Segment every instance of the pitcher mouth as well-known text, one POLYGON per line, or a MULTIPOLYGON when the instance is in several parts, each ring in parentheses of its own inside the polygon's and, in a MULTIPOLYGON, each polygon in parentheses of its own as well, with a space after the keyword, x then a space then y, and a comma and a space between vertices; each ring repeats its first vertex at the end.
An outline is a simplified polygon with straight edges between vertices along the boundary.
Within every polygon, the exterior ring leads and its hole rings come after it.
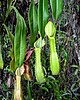
POLYGON ((40 48, 44 46, 45 44, 44 38, 43 41, 41 36, 34 44, 35 49, 36 48, 40 48))

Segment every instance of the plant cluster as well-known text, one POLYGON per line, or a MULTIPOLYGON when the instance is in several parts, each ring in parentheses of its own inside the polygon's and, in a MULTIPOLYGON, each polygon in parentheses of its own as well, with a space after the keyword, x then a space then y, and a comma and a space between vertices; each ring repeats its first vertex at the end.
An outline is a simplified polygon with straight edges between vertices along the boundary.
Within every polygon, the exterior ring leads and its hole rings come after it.
MULTIPOLYGON (((76 93, 79 89, 78 87, 77 89, 75 84, 73 84, 70 90, 64 93, 63 91, 60 91, 59 85, 63 85, 62 86, 64 85, 63 81, 62 83, 60 81, 63 79, 60 79, 60 73, 64 78, 65 81, 65 74, 65 68, 63 68, 64 72, 64 74, 59 70, 63 70, 60 67, 60 58, 57 53, 58 50, 55 48, 58 48, 57 43, 58 45, 58 42, 56 38, 56 34, 57 32, 61 34, 62 33, 58 30, 57 29, 58 25, 57 21, 61 14, 63 9, 63 0, 40 0, 36 1, 38 2, 37 8, 35 5, 35 1, 33 0, 31 0, 31 1, 28 12, 28 20, 30 32, 30 46, 31 48, 28 52, 27 49, 26 41, 27 33, 27 24, 25 20, 15 6, 15 5, 17 1, 10 0, 10 1, 7 0, 7 6, 5 18, 3 18, 4 22, 3 20, 2 27, 0 28, 0 32, 2 29, 6 30, 7 33, 11 44, 10 55, 11 58, 9 72, 15 73, 14 74, 14 94, 12 98, 12 99, 17 100, 23 100, 23 97, 25 98, 24 99, 28 99, 33 100, 33 96, 35 100, 36 99, 35 96, 34 96, 31 94, 33 87, 38 86, 40 86, 37 88, 41 90, 40 91, 36 91, 36 94, 40 93, 42 90, 46 92, 44 93, 48 93, 50 92, 54 94, 50 94, 50 98, 47 99, 53 100, 53 98, 56 100, 60 100, 64 99, 67 100, 64 96, 70 95, 74 100, 77 100, 79 95, 80 94, 76 93), (43 62, 43 57, 41 57, 45 55, 42 55, 43 49, 47 43, 46 43, 45 39, 46 37, 49 43, 49 56, 48 60, 49 64, 50 67, 46 69, 45 66, 47 65, 44 63, 43 62), (6 23, 8 20, 9 16, 11 12, 15 12, 16 20, 13 32, 11 30, 11 26, 6 23), (24 79, 28 81, 27 89, 28 97, 25 97, 23 95, 22 87, 26 84, 21 85, 22 78, 22 74, 24 77, 24 79), (34 60, 35 62, 36 63, 31 66, 35 67, 33 72, 31 68, 29 65, 29 60, 33 52, 34 50, 35 56, 34 54, 35 58, 34 60), (50 16, 49 11, 49 4, 47 3, 50 3, 51 11, 52 11, 51 16, 52 14, 52 20, 49 20, 50 16), (35 78, 37 82, 33 82, 32 84, 32 77, 34 74, 36 78, 35 78), (49 72, 46 71, 49 70, 49 72), (59 84, 59 81, 60 83, 62 84, 59 84), (73 97, 74 95, 74 99, 73 97)), ((3 60, 2 53, 1 40, 2 36, 0 33, 0 69, 3 69, 3 67, 5 64, 3 60)), ((68 55, 66 51, 64 49, 64 62, 63 66, 65 67, 67 62, 68 60, 68 55)), ((78 73, 79 69, 77 66, 77 72, 74 73, 78 73)), ((8 79, 8 86, 10 82, 8 79)), ((44 60, 45 61, 46 61, 46 57, 44 60)), ((80 86, 80 82, 76 82, 79 83, 80 86)), ((3 17, 5 16, 0 15, 3 17)), ((71 66, 74 67, 76 66, 71 66)), ((65 92, 65 87, 64 90, 65 92)))

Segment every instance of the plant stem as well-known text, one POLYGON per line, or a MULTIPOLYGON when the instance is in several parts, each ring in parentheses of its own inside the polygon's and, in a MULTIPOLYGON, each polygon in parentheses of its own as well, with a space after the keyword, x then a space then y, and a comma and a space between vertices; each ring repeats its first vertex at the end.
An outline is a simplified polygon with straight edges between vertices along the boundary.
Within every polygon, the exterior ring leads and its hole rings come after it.
POLYGON ((3 69, 3 62, 1 49, 1 34, 0 36, 0 69, 3 69))
POLYGON ((31 90, 30 86, 30 82, 28 81, 27 87, 28 91, 28 96, 30 100, 32 100, 31 90))

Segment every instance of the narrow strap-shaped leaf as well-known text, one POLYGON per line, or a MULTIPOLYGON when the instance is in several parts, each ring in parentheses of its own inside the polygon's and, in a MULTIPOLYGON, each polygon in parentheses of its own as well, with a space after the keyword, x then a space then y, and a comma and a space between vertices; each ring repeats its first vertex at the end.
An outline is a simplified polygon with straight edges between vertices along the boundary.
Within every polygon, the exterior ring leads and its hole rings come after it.
POLYGON ((48 10, 48 0, 39 0, 38 5, 38 28, 40 33, 43 38, 45 34, 45 33, 44 29, 46 24, 47 24, 49 15, 48 10))
POLYGON ((0 36, 0 69, 3 69, 3 62, 1 49, 1 34, 0 36))
POLYGON ((30 30, 30 43, 32 47, 34 43, 34 42, 36 38, 36 36, 38 29, 37 16, 36 8, 34 2, 34 0, 32 0, 29 8, 28 17, 29 24, 30 30))
POLYGON ((13 8, 16 13, 16 21, 17 19, 16 24, 15 33, 14 37, 10 32, 6 26, 5 24, 4 26, 10 38, 12 45, 12 47, 11 54, 10 54, 12 59, 10 63, 11 69, 13 71, 15 71, 17 67, 21 67, 22 63, 23 64, 26 52, 26 24, 24 19, 19 13, 17 9, 13 6, 12 5, 10 9, 12 10, 13 8))
POLYGON ((15 64, 15 68, 14 69, 15 69, 20 66, 19 65, 20 53, 20 38, 21 26, 22 26, 21 23, 20 15, 17 9, 13 6, 12 5, 12 10, 13 8, 16 13, 16 20, 17 18, 15 31, 14 42, 14 50, 15 64))
POLYGON ((14 3, 13 0, 7 0, 7 6, 6 13, 6 17, 4 22, 5 22, 9 15, 12 9, 11 5, 13 5, 14 6, 17 0, 14 0, 14 3))
POLYGON ((19 67, 19 63, 20 55, 20 37, 21 25, 20 18, 18 14, 17 19, 18 17, 17 22, 15 31, 14 44, 14 52, 15 60, 15 64, 16 68, 19 67))
POLYGON ((38 3, 38 28, 41 35, 43 34, 43 0, 39 0, 38 3))
POLYGON ((26 52, 26 24, 23 17, 21 15, 21 18, 22 22, 21 20, 22 29, 20 37, 20 53, 19 66, 20 66, 20 68, 23 63, 26 52))
POLYGON ((49 15, 48 10, 48 0, 43 0, 43 28, 45 28, 46 23, 47 25, 49 15))
POLYGON ((53 18, 57 20, 61 13, 62 13, 63 5, 63 0, 50 0, 50 3, 52 11, 53 18))
POLYGON ((12 4, 12 0, 7 0, 7 8, 8 10, 11 5, 12 4))
POLYGON ((12 5, 12 10, 13 8, 16 13, 16 20, 17 18, 15 31, 14 42, 14 49, 15 63, 15 68, 14 69, 15 69, 20 66, 19 65, 20 53, 20 38, 21 26, 22 26, 21 23, 20 15, 17 9, 13 6, 12 5))
POLYGON ((17 20, 15 32, 14 43, 14 49, 15 63, 15 70, 17 67, 21 67, 22 63, 23 65, 25 55, 26 53, 26 24, 24 18, 19 14, 18 10, 14 7, 11 7, 15 10, 16 14, 16 18, 17 20))

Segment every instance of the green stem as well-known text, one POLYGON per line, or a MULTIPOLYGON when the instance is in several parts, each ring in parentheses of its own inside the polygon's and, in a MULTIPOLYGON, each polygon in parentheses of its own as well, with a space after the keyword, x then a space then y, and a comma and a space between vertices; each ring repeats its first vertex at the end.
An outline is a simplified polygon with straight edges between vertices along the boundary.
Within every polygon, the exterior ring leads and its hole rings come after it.
POLYGON ((30 100, 32 100, 32 96, 31 91, 30 82, 28 80, 27 88, 28 92, 28 96, 30 100))

